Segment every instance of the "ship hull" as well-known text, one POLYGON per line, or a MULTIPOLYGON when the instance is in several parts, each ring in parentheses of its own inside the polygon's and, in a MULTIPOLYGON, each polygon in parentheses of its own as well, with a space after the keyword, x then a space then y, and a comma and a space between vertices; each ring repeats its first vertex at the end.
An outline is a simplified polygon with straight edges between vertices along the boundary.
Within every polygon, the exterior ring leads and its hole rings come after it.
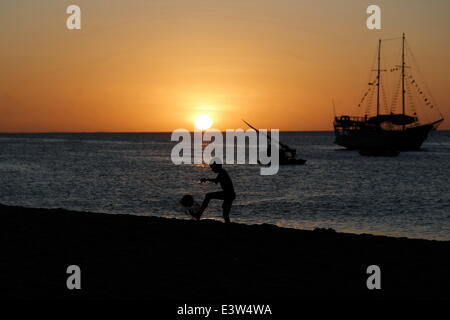
POLYGON ((391 130, 393 131, 379 129, 377 130, 366 130, 362 129, 358 130, 353 130, 335 131, 335 143, 348 149, 353 150, 382 149, 407 151, 408 150, 420 150, 423 143, 427 138, 430 132, 434 128, 433 124, 426 124, 400 130, 391 130))

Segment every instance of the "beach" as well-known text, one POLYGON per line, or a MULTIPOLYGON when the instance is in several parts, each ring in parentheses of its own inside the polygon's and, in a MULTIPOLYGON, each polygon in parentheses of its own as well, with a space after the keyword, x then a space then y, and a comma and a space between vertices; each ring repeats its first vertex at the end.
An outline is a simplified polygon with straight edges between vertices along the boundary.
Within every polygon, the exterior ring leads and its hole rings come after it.
POLYGON ((257 225, 233 224, 228 232, 223 222, 210 220, 199 221, 128 215, 69 211, 61 209, 36 209, 0 205, 0 223, 2 247, 0 280, 2 297, 10 298, 103 299, 107 298, 191 301, 228 301, 233 300, 262 301, 336 298, 341 299, 450 299, 450 241, 439 241, 339 233, 328 230, 317 231, 282 228, 266 224, 257 225), (381 290, 369 290, 365 282, 369 276, 366 271, 369 265, 378 265, 381 271, 381 290), (66 271, 71 264, 81 268, 81 290, 67 290, 66 281, 69 276, 66 271))

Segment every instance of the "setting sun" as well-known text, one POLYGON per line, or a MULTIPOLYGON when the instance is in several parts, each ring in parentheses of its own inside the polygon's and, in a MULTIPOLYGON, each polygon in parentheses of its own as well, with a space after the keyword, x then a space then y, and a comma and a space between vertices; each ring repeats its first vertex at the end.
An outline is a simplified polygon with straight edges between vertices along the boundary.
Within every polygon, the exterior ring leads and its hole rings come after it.
POLYGON ((200 130, 205 130, 210 129, 213 123, 212 118, 207 115, 199 115, 195 120, 195 127, 200 130))

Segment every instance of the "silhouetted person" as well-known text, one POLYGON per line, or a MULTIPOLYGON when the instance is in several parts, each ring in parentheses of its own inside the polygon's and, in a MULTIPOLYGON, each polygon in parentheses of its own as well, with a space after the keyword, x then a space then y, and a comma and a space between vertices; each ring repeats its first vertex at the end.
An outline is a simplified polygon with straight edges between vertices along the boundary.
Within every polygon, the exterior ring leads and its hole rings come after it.
POLYGON ((194 217, 199 220, 204 211, 208 205, 211 199, 216 199, 223 200, 222 209, 223 207, 223 217, 227 225, 231 222, 229 217, 233 201, 235 200, 235 194, 233 185, 232 181, 227 172, 222 166, 223 165, 215 161, 210 164, 210 166, 213 172, 218 173, 217 177, 213 179, 209 179, 203 178, 200 181, 203 183, 208 181, 221 184, 222 191, 217 192, 207 193, 198 213, 194 217))

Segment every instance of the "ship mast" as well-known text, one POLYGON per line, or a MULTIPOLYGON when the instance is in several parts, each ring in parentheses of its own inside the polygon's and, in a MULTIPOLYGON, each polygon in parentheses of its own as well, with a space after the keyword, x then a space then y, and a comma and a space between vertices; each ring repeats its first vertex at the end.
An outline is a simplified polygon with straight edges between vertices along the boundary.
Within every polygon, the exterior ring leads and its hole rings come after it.
POLYGON ((402 82, 402 114, 405 115, 405 33, 403 33, 402 40, 402 82))
POLYGON ((380 103, 379 104, 380 98, 380 91, 381 73, 381 39, 379 39, 378 52, 378 58, 377 77, 377 100, 376 104, 377 110, 377 116, 379 115, 379 111, 380 103))

